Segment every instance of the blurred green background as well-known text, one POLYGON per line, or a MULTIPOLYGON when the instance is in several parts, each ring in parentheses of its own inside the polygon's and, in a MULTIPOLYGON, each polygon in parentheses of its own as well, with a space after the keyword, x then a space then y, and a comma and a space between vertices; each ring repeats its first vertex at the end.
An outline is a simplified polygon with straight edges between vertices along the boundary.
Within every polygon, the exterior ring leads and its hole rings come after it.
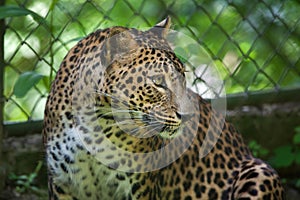
POLYGON ((300 88, 300 63, 299 59, 300 51, 300 18, 299 14, 300 6, 299 1, 265 0, 244 1, 224 0, 204 1, 196 0, 186 1, 156 0, 150 1, 130 0, 57 0, 53 1, 39 0, 6 0, 6 7, 1 10, 3 16, 7 10, 4 48, 4 96, 6 100, 4 115, 4 121, 22 121, 42 119, 45 100, 56 71, 67 52, 78 40, 93 31, 116 25, 139 28, 152 26, 169 15, 174 23, 172 29, 183 33, 192 38, 208 52, 225 84, 227 95, 234 94, 241 94, 246 96, 252 92, 275 92, 300 88))

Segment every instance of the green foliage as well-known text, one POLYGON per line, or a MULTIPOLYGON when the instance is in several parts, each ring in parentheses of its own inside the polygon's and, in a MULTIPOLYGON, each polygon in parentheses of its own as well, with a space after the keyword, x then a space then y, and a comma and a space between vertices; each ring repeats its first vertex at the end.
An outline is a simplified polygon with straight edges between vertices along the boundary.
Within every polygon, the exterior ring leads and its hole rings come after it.
POLYGON ((295 128, 295 131, 296 133, 293 138, 293 143, 296 144, 300 144, 300 126, 299 126, 295 128))
MULTIPOLYGON (((295 135, 294 135, 291 143, 289 144, 283 145, 278 147, 272 151, 270 151, 259 144, 254 140, 250 141, 248 145, 254 156, 259 157, 270 157, 268 161, 274 168, 281 168, 296 167, 300 166, 300 126, 298 126, 294 129, 295 131, 295 135), (269 156, 272 155, 271 157, 269 156)), ((296 177, 290 178, 281 177, 282 179, 282 183, 292 185, 297 188, 300 189, 300 176, 296 177)))
POLYGON ((14 86, 13 93, 16 97, 21 98, 25 96, 31 88, 37 84, 43 77, 44 76, 34 71, 29 71, 20 75, 17 81, 14 86))
POLYGON ((293 141, 289 144, 278 147, 274 150, 273 155, 270 160, 271 165, 277 168, 288 167, 292 166, 293 165, 299 165, 300 167, 300 126, 299 126, 295 128, 295 134, 293 138, 293 141))
POLYGON ((140 28, 151 26, 170 14, 174 26, 172 28, 193 38, 207 53, 199 56, 193 49, 183 45, 184 41, 175 49, 181 60, 186 64, 191 55, 197 55, 199 63, 196 67, 204 68, 209 61, 213 61, 209 66, 215 65, 226 88, 226 92, 231 94, 248 91, 259 91, 267 89, 281 89, 285 87, 300 87, 300 78, 299 73, 300 69, 299 60, 300 47, 299 26, 299 14, 300 4, 296 1, 287 1, 275 0, 262 3, 258 0, 251 1, 224 1, 220 0, 206 1, 187 1, 155 0, 151 1, 131 0, 127 1, 111 0, 92 1, 84 0, 60 0, 44 1, 6 0, 6 6, 0 7, 0 19, 5 19, 6 23, 5 44, 5 76, 4 95, 7 100, 4 119, 8 121, 23 121, 30 119, 42 119, 45 99, 60 63, 67 52, 78 40, 93 31, 117 25, 140 28), (24 94, 15 91, 20 86, 13 86, 20 74, 28 71, 32 71, 47 77, 49 81, 29 81, 29 86, 23 90, 24 94))
POLYGON ((270 161, 272 165, 273 166, 277 168, 286 167, 291 166, 293 163, 296 157, 295 156, 292 145, 286 145, 278 147, 273 151, 274 155, 270 161))
POLYGON ((19 193, 24 193, 28 192, 29 193, 33 193, 31 192, 38 194, 40 193, 40 189, 34 185, 35 180, 42 166, 42 161, 39 161, 34 171, 34 172, 31 173, 27 175, 17 175, 13 173, 12 172, 9 176, 9 179, 13 181, 16 186, 16 191, 19 193))
POLYGON ((265 148, 259 144, 256 142, 258 141, 252 140, 248 143, 248 145, 252 153, 255 157, 263 157, 268 155, 269 154, 269 150, 265 148))
POLYGON ((36 22, 45 25, 46 23, 45 19, 36 13, 30 10, 25 8, 12 5, 9 5, 5 6, 0 6, 0 19, 2 19, 10 17, 15 17, 22 16, 31 15, 36 22))
POLYGON ((9 17, 13 17, 27 15, 31 15, 38 21, 42 21, 43 19, 43 18, 39 16, 39 15, 32 11, 21 7, 9 5, 7 6, 1 6, 0 9, 0 19, 3 19, 9 17))

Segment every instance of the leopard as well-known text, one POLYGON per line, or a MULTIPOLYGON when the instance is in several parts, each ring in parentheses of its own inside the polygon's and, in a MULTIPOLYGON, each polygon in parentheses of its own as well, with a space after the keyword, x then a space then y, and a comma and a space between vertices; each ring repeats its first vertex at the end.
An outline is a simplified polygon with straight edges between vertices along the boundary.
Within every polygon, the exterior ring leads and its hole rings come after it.
POLYGON ((226 120, 224 115, 216 110, 209 101, 187 87, 185 64, 174 52, 167 39, 171 26, 171 19, 168 17, 152 27, 145 30, 116 26, 95 31, 79 41, 68 53, 63 60, 52 84, 45 107, 43 135, 48 175, 48 191, 50 200, 117 199, 123 200, 142 199, 181 199, 186 200, 197 199, 248 200, 259 199, 278 200, 285 199, 284 188, 277 172, 267 163, 253 156, 241 135, 233 125, 226 120))

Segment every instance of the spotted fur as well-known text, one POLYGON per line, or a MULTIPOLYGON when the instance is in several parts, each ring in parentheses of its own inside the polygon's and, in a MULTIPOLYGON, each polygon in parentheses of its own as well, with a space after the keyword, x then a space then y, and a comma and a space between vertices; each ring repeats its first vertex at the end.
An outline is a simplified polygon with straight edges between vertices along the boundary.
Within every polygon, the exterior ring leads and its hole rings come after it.
POLYGON ((241 137, 230 123, 223 123, 223 116, 214 111, 209 103, 185 87, 184 66, 172 51, 165 39, 171 21, 167 19, 146 32, 122 27, 114 27, 94 32, 76 44, 69 52, 63 61, 54 82, 46 105, 43 131, 49 177, 49 199, 155 199, 279 199, 284 199, 284 192, 277 173, 267 164, 252 156, 241 137), (144 160, 141 156, 134 157, 135 165, 129 160, 123 159, 125 154, 117 154, 117 149, 134 153, 149 153, 160 149, 169 144, 170 157, 144 160), (114 145, 102 149, 105 140, 109 141, 114 145), (202 152, 205 145, 214 145, 210 151, 202 152), (159 164, 170 161, 169 165, 159 168, 159 164), (104 156, 104 160, 95 158, 98 153, 104 156), (170 141, 182 136, 175 145, 170 141), (132 170, 122 171, 121 166, 132 170), (201 158, 201 152, 207 155, 201 158))

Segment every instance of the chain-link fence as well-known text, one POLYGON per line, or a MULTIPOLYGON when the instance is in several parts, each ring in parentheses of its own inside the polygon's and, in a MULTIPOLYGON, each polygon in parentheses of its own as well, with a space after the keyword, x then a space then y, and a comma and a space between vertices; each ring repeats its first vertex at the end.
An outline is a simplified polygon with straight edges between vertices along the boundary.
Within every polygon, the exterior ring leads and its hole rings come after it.
POLYGON ((172 18, 173 25, 172 29, 179 31, 193 38, 197 43, 201 45, 213 60, 226 86, 226 93, 249 97, 253 94, 270 97, 275 94, 297 96, 300 88, 300 5, 299 1, 283 0, 255 0, 251 1, 219 0, 210 1, 202 0, 181 1, 171 0, 78 0, 74 1, 68 0, 51 1, 39 0, 6 0, 6 6, 1 11, 5 19, 4 56, 4 121, 24 121, 42 119, 45 102, 51 83, 60 64, 67 51, 80 39, 96 29, 118 25, 139 28, 152 26, 168 15, 172 18))

